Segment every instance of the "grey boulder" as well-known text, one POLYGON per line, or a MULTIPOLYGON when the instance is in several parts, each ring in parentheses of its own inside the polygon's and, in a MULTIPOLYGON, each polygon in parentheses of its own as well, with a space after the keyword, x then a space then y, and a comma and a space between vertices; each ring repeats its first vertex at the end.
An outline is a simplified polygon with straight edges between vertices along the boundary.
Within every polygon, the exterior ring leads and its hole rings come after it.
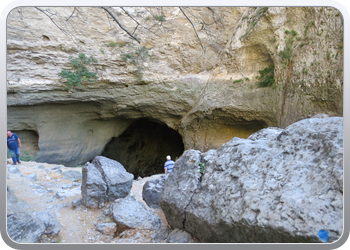
POLYGON ((165 175, 160 175, 160 176, 154 179, 152 179, 148 181, 143 185, 142 196, 143 199, 149 207, 154 208, 160 208, 159 200, 159 196, 163 188, 165 177, 165 175))
POLYGON ((107 186, 102 177, 102 175, 99 171, 94 165, 90 163, 86 163, 83 167, 82 172, 82 183, 81 188, 82 200, 84 205, 91 208, 100 208, 104 206, 108 200, 107 193, 106 195, 107 190, 107 186))
POLYGON ((125 198, 117 199, 111 204, 110 209, 110 213, 114 220, 117 224, 119 232, 132 228, 141 227, 154 230, 160 230, 162 223, 160 217, 148 210, 142 202, 138 201, 132 196, 128 196, 125 198))
POLYGON ((174 229, 174 230, 170 232, 167 238, 164 242, 167 243, 196 243, 195 239, 187 232, 179 229, 174 229))
POLYGON ((96 225, 96 230, 102 233, 102 234, 114 236, 114 234, 115 234, 117 230, 116 223, 104 223, 96 225))
POLYGON ((44 233, 46 228, 44 224, 38 219, 28 211, 28 206, 24 206, 23 204, 19 203, 17 198, 11 189, 7 187, 7 232, 10 238, 14 241, 18 243, 35 243, 39 241, 44 233))
POLYGON ((39 212, 33 212, 33 213, 39 221, 40 220, 45 226, 45 234, 56 235, 61 231, 61 226, 57 219, 48 211, 43 211, 39 212))
POLYGON ((83 204, 88 207, 93 208, 101 207, 105 206, 107 201, 113 201, 117 199, 126 197, 130 192, 132 185, 134 176, 126 171, 124 167, 118 162, 114 160, 101 156, 97 156, 91 163, 87 163, 83 166, 82 173, 82 182, 81 189, 83 201, 83 204))
POLYGON ((108 187, 107 192, 108 199, 111 201, 117 199, 126 197, 130 192, 133 182, 133 178, 134 178, 133 174, 127 172, 123 166, 118 162, 114 160, 101 156, 97 156, 91 163, 99 170, 102 175, 102 177, 108 187))
POLYGON ((252 242, 258 243, 277 242, 331 242, 336 240, 343 234, 343 119, 339 117, 305 119, 289 126, 285 129, 271 128, 261 130, 246 139, 234 138, 216 150, 211 150, 205 153, 192 150, 186 151, 180 159, 176 161, 174 170, 165 183, 159 199, 161 207, 170 226, 186 231, 202 242, 231 242, 235 243, 252 242), (329 239, 322 240, 319 235, 320 230, 327 230, 329 239), (205 166, 202 174, 197 167, 201 161, 205 166))
POLYGON ((7 215, 7 232, 10 238, 16 242, 21 243, 36 243, 40 240, 46 229, 45 225, 39 220, 28 212, 24 211, 20 211, 8 210, 7 215))

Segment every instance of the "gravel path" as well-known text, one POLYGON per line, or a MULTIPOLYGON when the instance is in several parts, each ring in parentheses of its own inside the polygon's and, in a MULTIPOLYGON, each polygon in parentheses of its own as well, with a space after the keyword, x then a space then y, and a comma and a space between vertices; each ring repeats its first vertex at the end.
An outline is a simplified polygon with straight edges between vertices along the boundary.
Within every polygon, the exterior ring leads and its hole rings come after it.
MULTIPOLYGON (((31 206, 31 211, 42 211, 49 210, 61 224, 61 231, 58 236, 50 238, 46 238, 42 241, 46 243, 52 242, 71 243, 107 243, 116 242, 121 239, 125 240, 129 237, 134 237, 138 234, 145 234, 145 230, 139 229, 130 230, 119 237, 105 235, 95 230, 97 224, 108 222, 112 222, 111 218, 103 213, 107 208, 99 209, 88 209, 83 206, 76 208, 72 207, 72 201, 82 198, 80 190, 81 181, 73 181, 63 179, 63 172, 70 170, 81 172, 83 168, 70 168, 62 165, 31 162, 24 162, 15 166, 11 166, 12 160, 8 159, 8 167, 12 172, 8 171, 7 180, 7 185, 13 190, 19 201, 24 201, 31 206), (67 197, 57 195, 58 192, 67 192, 67 197), (16 172, 16 166, 19 172, 16 172)), ((139 201, 143 202, 148 210, 149 208, 142 198, 142 186, 149 180, 156 177, 155 176, 143 178, 139 180, 134 180, 130 195, 134 196, 139 201)), ((150 210, 159 215, 163 223, 167 225, 163 212, 159 209, 152 209, 150 210)), ((149 231, 148 238, 151 235, 149 231)))

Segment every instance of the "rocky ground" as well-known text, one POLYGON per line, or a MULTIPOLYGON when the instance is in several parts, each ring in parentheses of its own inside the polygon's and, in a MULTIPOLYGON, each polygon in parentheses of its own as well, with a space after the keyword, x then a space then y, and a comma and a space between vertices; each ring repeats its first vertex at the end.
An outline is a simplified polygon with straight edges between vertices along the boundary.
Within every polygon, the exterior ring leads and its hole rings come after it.
MULTIPOLYGON (((71 168, 61 165, 31 162, 26 162, 13 166, 10 158, 8 163, 7 186, 12 189, 22 206, 32 211, 50 211, 61 224, 61 232, 56 236, 43 238, 41 242, 48 243, 115 243, 119 242, 123 243, 128 242, 151 242, 151 236, 153 231, 140 228, 125 231, 119 235, 103 234, 95 229, 97 224, 112 222, 112 220, 107 214, 108 207, 101 209, 92 209, 81 206, 74 206, 74 201, 81 199, 81 193, 80 188, 81 184, 81 180, 73 177, 64 172, 71 171, 77 171, 81 173, 82 167, 71 168)), ((163 213, 160 209, 149 208, 142 198, 142 188, 144 184, 155 176, 134 180, 130 195, 134 196, 137 200, 143 202, 147 209, 159 215, 163 223, 168 226, 163 213)))

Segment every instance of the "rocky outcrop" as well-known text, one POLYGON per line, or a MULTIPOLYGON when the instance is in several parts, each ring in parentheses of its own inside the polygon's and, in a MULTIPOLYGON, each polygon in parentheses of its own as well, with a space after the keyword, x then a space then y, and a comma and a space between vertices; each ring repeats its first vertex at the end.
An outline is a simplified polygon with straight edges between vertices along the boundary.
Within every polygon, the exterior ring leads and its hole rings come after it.
POLYGON ((133 180, 133 175, 127 172, 123 166, 119 162, 106 158, 107 157, 98 156, 90 163, 86 163, 83 168, 82 173, 83 178, 82 181, 81 191, 83 200, 83 204, 87 206, 92 208, 101 207, 105 206, 107 201, 113 201, 119 198, 123 198, 127 196, 130 192, 132 186, 133 180))
MULTIPOLYGON (((134 41, 118 26, 104 9, 97 7, 60 8, 50 7, 19 7, 12 10, 7 17, 7 127, 17 132, 24 139, 24 146, 35 153, 37 161, 75 166, 84 164, 102 153, 107 144, 114 138, 119 138, 131 124, 141 118, 164 125, 174 130, 181 136, 184 148, 205 151, 216 149, 234 137, 245 138, 264 127, 277 126, 284 128, 289 124, 318 113, 341 116, 343 111, 343 21, 341 13, 333 7, 203 7, 183 8, 184 13, 177 7, 126 8, 125 12, 118 7, 109 9, 126 30, 134 31, 141 44, 134 41), (99 77, 95 83, 84 83, 68 94, 64 82, 58 75, 62 70, 70 67, 69 56, 77 57, 79 53, 95 56, 99 61, 91 67, 99 77), (257 88, 259 71, 274 64, 274 85, 267 88, 257 88), (137 65, 124 60, 122 55, 135 56, 144 45, 151 57, 147 57, 137 65), (192 22, 196 19, 204 26, 194 31, 185 15, 190 10, 192 22), (142 78, 136 75, 138 68, 142 68, 142 78), (291 61, 286 60, 283 55, 292 57, 291 61), (291 42, 294 50, 287 50, 291 42)), ((132 146, 131 150, 141 147, 140 143, 132 146)), ((133 156, 142 159, 136 151, 133 156)))
POLYGON ((342 235, 343 229, 343 119, 339 117, 305 119, 289 126, 285 129, 271 128, 261 130, 246 139, 235 138, 223 145, 217 150, 211 150, 205 153, 194 150, 186 151, 182 157, 176 162, 174 169, 165 182, 164 187, 159 199, 160 204, 170 226, 185 230, 202 242, 321 242, 325 240, 319 238, 319 232, 324 229, 328 234, 326 242, 336 241, 342 235), (203 171, 199 168, 199 163, 204 163, 205 167, 203 171))
POLYGON ((160 175, 158 178, 150 180, 145 183, 143 187, 142 193, 142 197, 143 199, 150 208, 160 208, 159 200, 159 196, 163 188, 165 177, 165 175, 160 175))

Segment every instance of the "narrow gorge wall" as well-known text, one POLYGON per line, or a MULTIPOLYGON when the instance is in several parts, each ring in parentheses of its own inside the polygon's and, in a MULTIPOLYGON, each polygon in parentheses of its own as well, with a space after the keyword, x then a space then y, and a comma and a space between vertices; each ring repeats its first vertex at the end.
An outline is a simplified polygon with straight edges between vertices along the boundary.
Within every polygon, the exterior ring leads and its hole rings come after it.
MULTIPOLYGON (((144 8, 54 7, 19 7, 12 10, 7 17, 7 128, 25 136, 24 146, 37 154, 37 160, 74 166, 82 164, 107 151, 110 145, 139 119, 165 125, 181 137, 184 149, 197 149, 203 151, 217 148, 234 137, 245 138, 262 128, 272 126, 284 128, 289 124, 317 113, 326 113, 331 116, 342 116, 343 100, 343 21, 341 13, 333 8, 317 7, 272 7, 268 8, 238 7, 152 7, 144 8), (99 60, 89 68, 100 77, 93 83, 85 82, 73 90, 67 91, 65 83, 58 75, 63 69, 70 69, 69 56, 77 57, 80 52, 99 60), (268 88, 257 87, 259 71, 274 65, 274 83, 268 88), (135 63, 125 60, 128 56, 135 59, 135 63), (145 51, 144 58, 137 57, 145 51), (140 43, 130 37, 134 36, 140 43)), ((166 150, 149 162, 152 166, 161 164, 167 154, 166 150)), ((136 163, 143 160, 157 151, 147 152, 147 157, 140 151, 140 155, 133 154, 136 163)))

